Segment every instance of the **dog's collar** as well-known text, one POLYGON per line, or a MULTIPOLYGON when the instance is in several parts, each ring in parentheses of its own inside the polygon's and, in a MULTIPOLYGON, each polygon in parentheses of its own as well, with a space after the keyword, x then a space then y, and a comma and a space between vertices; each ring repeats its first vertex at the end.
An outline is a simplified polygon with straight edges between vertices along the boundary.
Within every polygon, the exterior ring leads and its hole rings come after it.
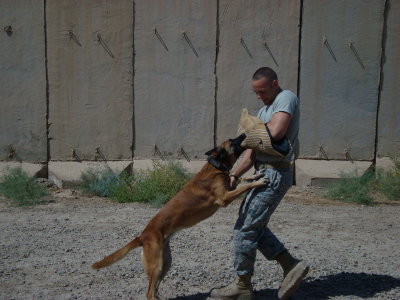
POLYGON ((217 169, 221 171, 224 171, 229 172, 230 170, 230 168, 229 168, 224 164, 220 162, 215 160, 213 157, 209 156, 208 155, 207 161, 213 166, 217 169))

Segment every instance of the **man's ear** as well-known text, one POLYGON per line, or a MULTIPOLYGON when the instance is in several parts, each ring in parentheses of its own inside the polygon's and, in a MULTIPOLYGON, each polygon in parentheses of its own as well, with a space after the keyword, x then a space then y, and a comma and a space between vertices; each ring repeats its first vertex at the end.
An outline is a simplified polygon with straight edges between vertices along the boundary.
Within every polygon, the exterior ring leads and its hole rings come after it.
POLYGON ((205 155, 209 156, 210 155, 214 152, 217 151, 217 147, 214 147, 214 148, 206 152, 205 155))

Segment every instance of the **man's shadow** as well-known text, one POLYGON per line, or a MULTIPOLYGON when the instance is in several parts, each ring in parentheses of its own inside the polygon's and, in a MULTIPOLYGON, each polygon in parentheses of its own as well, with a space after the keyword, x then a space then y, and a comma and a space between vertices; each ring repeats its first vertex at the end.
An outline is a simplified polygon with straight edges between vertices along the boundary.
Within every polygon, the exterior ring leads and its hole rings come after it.
MULTIPOLYGON (((330 275, 317 278, 309 277, 302 282, 299 288, 293 296, 292 299, 309 299, 322 300, 337 296, 357 296, 363 298, 367 298, 372 297, 379 293, 388 291, 400 287, 400 279, 386 275, 359 273, 342 272, 337 274, 330 275)), ((256 293, 256 299, 277 299, 277 290, 265 289, 256 293)))
MULTIPOLYGON (((299 299, 322 300, 337 296, 357 296, 363 298, 367 298, 372 297, 379 293, 388 291, 396 288, 400 288, 400 279, 386 275, 359 273, 342 272, 337 274, 325 276, 317 278, 309 277, 305 279, 291 299, 299 299)), ((255 300, 278 299, 276 289, 264 289, 255 292, 255 300)), ((198 294, 177 297, 169 300, 202 300, 209 299, 209 293, 196 293, 198 294)))

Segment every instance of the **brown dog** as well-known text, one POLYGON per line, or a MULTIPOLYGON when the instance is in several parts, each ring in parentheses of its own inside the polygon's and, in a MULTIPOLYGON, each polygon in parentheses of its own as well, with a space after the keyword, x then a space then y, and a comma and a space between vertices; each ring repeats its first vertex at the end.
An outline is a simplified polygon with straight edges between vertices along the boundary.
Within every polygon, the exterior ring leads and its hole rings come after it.
POLYGON ((207 152, 208 162, 202 168, 152 219, 141 234, 125 246, 91 266, 95 269, 106 267, 126 256, 128 252, 138 247, 143 247, 142 258, 145 270, 149 279, 149 287, 146 295, 148 300, 160 299, 157 291, 159 284, 171 266, 171 256, 169 244, 169 240, 172 234, 182 229, 190 227, 211 216, 222 206, 226 206, 242 193, 250 189, 267 185, 267 179, 262 179, 240 186, 236 190, 230 191, 229 171, 244 149, 239 146, 246 136, 242 135, 237 138, 223 142, 220 146, 207 152))

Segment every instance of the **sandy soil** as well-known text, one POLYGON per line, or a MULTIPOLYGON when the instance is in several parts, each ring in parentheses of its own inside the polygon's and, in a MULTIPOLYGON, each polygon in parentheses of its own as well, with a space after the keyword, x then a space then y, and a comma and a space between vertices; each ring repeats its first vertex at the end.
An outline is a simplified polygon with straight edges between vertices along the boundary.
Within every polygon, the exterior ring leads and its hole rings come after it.
MULTIPOLYGON (((58 190, 53 192, 50 203, 26 208, 13 207, 0 201, 0 299, 144 299, 147 283, 141 263, 139 249, 134 251, 121 261, 103 270, 95 271, 90 268, 91 263, 114 251, 135 237, 158 210, 140 203, 118 204, 99 197, 86 197, 73 190, 58 190)), ((295 188, 291 189, 272 217, 270 227, 293 254, 309 263, 312 270, 292 299, 400 299, 400 206, 384 204, 372 207, 343 204, 323 199, 314 190, 295 188)), ((215 215, 196 226, 178 233, 171 241, 173 266, 160 288, 161 294, 172 299, 200 300, 208 298, 208 292, 212 287, 227 283, 233 278, 232 265, 232 230, 240 202, 236 200, 232 205, 218 211, 215 215)), ((258 299, 275 299, 282 275, 277 264, 258 255, 253 281, 258 299)))

